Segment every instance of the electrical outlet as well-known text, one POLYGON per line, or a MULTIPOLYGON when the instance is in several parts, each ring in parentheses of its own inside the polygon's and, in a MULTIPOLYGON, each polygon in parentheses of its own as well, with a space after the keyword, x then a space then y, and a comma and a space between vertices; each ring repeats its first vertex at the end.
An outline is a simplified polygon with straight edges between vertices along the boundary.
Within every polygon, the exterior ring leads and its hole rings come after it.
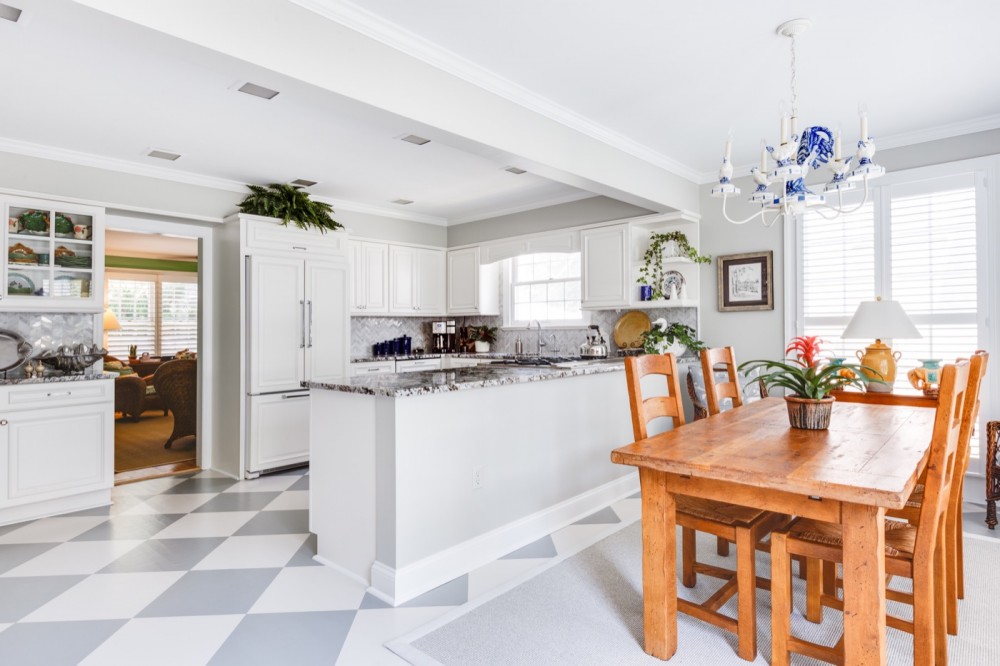
POLYGON ((473 467, 472 474, 472 486, 473 490, 482 488, 482 475, 483 469, 481 466, 473 467))

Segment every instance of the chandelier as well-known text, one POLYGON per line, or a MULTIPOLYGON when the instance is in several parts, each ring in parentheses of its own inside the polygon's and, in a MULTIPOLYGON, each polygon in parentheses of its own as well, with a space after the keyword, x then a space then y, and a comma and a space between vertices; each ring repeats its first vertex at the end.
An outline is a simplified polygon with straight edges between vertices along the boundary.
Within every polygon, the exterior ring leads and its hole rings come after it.
POLYGON ((722 199, 722 211, 725 219, 734 224, 743 224, 759 217, 766 227, 772 226, 777 220, 813 207, 823 218, 831 220, 859 209, 867 202, 869 194, 869 180, 884 175, 885 169, 872 161, 875 151, 875 142, 868 134, 867 109, 860 107, 860 137, 855 155, 842 158, 840 131, 834 136, 828 127, 812 126, 804 128, 800 135, 797 130, 798 118, 796 80, 796 36, 808 29, 812 23, 809 19, 793 19, 778 26, 777 33, 791 40, 791 116, 782 111, 780 125, 780 143, 775 147, 761 143, 760 165, 752 167, 751 174, 757 187, 747 201, 760 206, 760 210, 745 219, 733 220, 725 210, 728 196, 740 194, 741 190, 732 183, 733 167, 731 163, 732 136, 727 141, 722 165, 719 171, 719 184, 712 188, 711 196, 722 199), (808 188, 804 181, 810 170, 816 170, 823 164, 828 164, 833 176, 820 193, 808 188), (854 189, 860 180, 864 185, 864 200, 849 210, 844 207, 843 193, 854 189), (827 195, 836 195, 837 205, 827 202, 827 195), (770 191, 770 185, 778 185, 779 193, 770 191))

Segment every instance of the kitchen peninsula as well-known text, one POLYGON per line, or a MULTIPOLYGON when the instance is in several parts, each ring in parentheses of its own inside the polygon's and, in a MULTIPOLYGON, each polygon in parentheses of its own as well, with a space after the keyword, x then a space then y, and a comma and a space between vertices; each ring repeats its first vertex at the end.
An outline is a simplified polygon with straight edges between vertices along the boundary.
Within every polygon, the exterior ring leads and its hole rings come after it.
POLYGON ((639 489, 637 475, 610 463, 608 451, 632 440, 630 414, 621 359, 553 367, 515 367, 490 365, 449 370, 355 377, 340 383, 309 382, 311 443, 310 530, 318 535, 318 559, 370 584, 370 592, 395 606, 486 563, 530 543, 639 489))

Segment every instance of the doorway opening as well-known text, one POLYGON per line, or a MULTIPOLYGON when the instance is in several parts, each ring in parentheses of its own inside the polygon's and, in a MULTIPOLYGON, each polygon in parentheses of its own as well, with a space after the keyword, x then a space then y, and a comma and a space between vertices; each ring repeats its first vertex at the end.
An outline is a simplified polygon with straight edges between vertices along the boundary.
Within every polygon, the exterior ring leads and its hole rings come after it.
POLYGON ((104 345, 108 350, 104 369, 120 374, 115 380, 115 484, 198 470, 198 431, 197 369, 201 323, 199 296, 199 238, 110 229, 106 231, 104 345))

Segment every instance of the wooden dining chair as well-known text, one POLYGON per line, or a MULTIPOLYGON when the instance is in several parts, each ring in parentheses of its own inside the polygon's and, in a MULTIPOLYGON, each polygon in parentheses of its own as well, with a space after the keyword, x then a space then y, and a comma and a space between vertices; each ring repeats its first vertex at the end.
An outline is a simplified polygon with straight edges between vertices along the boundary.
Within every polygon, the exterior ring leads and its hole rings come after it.
MULTIPOLYGON (((738 640, 738 656, 751 662, 756 656, 756 587, 767 589, 767 580, 757 578, 755 568, 755 546, 761 538, 787 522, 784 516, 766 511, 717 501, 677 495, 676 500, 676 523, 682 527, 682 583, 687 587, 694 587, 699 573, 722 579, 725 584, 706 601, 700 604, 681 599, 677 599, 678 609, 688 615, 735 633, 738 640), (697 530, 736 542, 736 571, 697 562, 695 540, 697 530), (737 615, 735 619, 718 611, 735 593, 737 597, 737 615)), ((648 437, 648 424, 655 419, 668 418, 675 429, 685 424, 676 360, 672 354, 658 355, 651 354, 625 358, 625 365, 634 436, 637 441, 648 437), (642 379, 652 376, 665 392, 647 397, 642 388, 642 379)))
MULTIPOLYGON (((958 452, 947 510, 946 522, 947 608, 947 629, 949 634, 958 635, 958 621, 957 602, 964 597, 964 569, 962 508, 965 476, 971 455, 970 443, 979 412, 981 383, 985 375, 989 354, 982 350, 977 350, 969 360, 969 383, 965 395, 965 400, 958 452)), ((903 519, 914 525, 918 523, 925 491, 925 479, 922 478, 903 509, 887 511, 887 517, 903 519)), ((826 586, 829 593, 830 585, 828 581, 826 586)))
MULTIPOLYGON (((914 664, 919 666, 942 665, 947 663, 945 609, 946 603, 945 574, 945 521, 958 455, 970 370, 968 361, 945 367, 942 371, 938 406, 932 433, 922 505, 916 526, 896 519, 885 521, 885 569, 887 574, 905 576, 913 580, 913 594, 893 593, 890 598, 909 601, 913 607, 913 621, 886 614, 886 625, 914 635, 914 664)), ((812 566, 813 560, 843 563, 843 539, 840 525, 799 518, 786 529, 772 533, 772 590, 772 666, 788 665, 790 651, 835 664, 844 664, 843 638, 833 647, 818 645, 790 635, 791 589, 789 575, 789 556, 795 553, 810 558, 807 586, 807 618, 815 608, 826 606, 843 611, 843 600, 821 590, 819 568, 812 566)))

